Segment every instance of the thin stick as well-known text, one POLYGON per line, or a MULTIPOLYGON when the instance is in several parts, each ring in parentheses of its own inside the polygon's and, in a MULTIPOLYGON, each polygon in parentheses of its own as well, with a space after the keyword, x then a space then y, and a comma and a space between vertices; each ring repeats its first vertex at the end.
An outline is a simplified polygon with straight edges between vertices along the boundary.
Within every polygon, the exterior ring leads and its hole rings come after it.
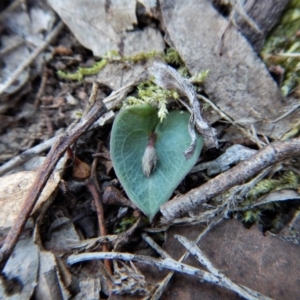
POLYGON ((180 263, 171 258, 162 259, 158 259, 147 256, 141 255, 137 255, 128 253, 110 252, 93 252, 91 253, 85 253, 74 255, 69 256, 67 260, 68 264, 72 265, 76 263, 80 263, 86 261, 94 260, 113 259, 128 261, 133 261, 150 265, 155 266, 159 268, 164 268, 195 276, 206 281, 218 284, 219 286, 219 279, 215 276, 209 273, 188 265, 180 263))
MULTIPOLYGON (((167 274, 167 276, 160 282, 159 286, 151 297, 151 300, 156 300, 160 299, 162 294, 172 277, 175 272, 176 271, 172 271, 167 274)), ((170 258, 172 257, 157 244, 147 235, 146 234, 142 234, 143 239, 158 253, 164 258, 170 258)), ((217 220, 213 220, 198 236, 195 241, 195 243, 198 243, 205 234, 214 226, 219 223, 222 219, 223 218, 218 218, 217 220)), ((181 262, 185 260, 189 256, 190 252, 186 251, 177 262, 181 262)))
POLYGON ((99 244, 111 242, 117 239, 118 237, 118 235, 105 235, 107 236, 103 236, 92 238, 79 241, 75 241, 69 240, 69 245, 70 249, 74 249, 74 250, 78 249, 83 250, 89 249, 93 247, 97 244, 99 244))
MULTIPOLYGON (((8 161, 0 167, 0 176, 1 176, 15 167, 27 161, 33 157, 36 156, 44 151, 49 149, 53 144, 57 138, 57 136, 54 137, 49 139, 34 147, 23 152, 17 156, 8 161)), ((103 126, 109 119, 113 118, 114 114, 113 111, 109 111, 102 116, 97 120, 95 122, 88 130, 92 130, 99 127, 99 126, 103 126)))
POLYGON ((160 210, 166 220, 170 221, 175 218, 188 212, 196 209, 205 202, 219 195, 235 185, 238 185, 249 179, 264 169, 287 158, 300 155, 300 139, 296 138, 287 141, 271 143, 261 150, 260 150, 252 157, 240 163, 228 171, 217 176, 201 186, 173 200, 166 203, 160 207, 160 210))
POLYGON ((95 103, 97 96, 99 88, 99 84, 93 84, 91 93, 87 104, 86 105, 82 116, 84 117, 90 110, 91 108, 95 103))
POLYGON ((39 89, 35 99, 34 104, 35 109, 37 109, 40 103, 40 99, 42 95, 44 92, 45 88, 48 78, 48 71, 46 67, 44 65, 43 70, 42 77, 39 89))
POLYGON ((271 123, 275 123, 281 120, 289 115, 293 112, 300 107, 300 103, 298 104, 297 104, 288 111, 287 112, 283 114, 279 117, 274 120, 271 121, 271 123))
MULTIPOLYGON (((92 164, 91 172, 91 176, 89 180, 88 181, 87 186, 89 190, 93 197, 97 213, 98 224, 99 226, 100 236, 106 236, 107 234, 105 225, 104 214, 104 210, 102 201, 102 197, 96 174, 96 170, 98 162, 98 157, 95 157, 92 164)), ((104 267, 105 266, 109 274, 112 275, 112 266, 110 261, 105 259, 104 263, 104 267)), ((108 250, 108 245, 106 243, 102 245, 102 251, 106 253, 109 249, 108 250)), ((101 143, 98 143, 97 152, 100 152, 101 147, 101 143)), ((96 91, 90 95, 94 95, 95 99, 97 95, 96 91)))
POLYGON ((163 258, 171 258, 171 256, 158 245, 152 238, 145 233, 143 233, 142 236, 143 239, 163 258))
POLYGON ((64 23, 61 21, 53 30, 47 37, 43 43, 33 51, 29 57, 20 65, 4 83, 0 85, 0 95, 5 92, 5 91, 17 78, 27 67, 29 67, 39 54, 51 43, 53 39, 57 36, 64 26, 64 23))
POLYGON ((214 104, 211 100, 204 96, 200 94, 197 94, 197 98, 202 100, 207 103, 224 119, 230 123, 239 130, 247 137, 256 144, 257 144, 258 147, 261 148, 266 144, 258 140, 257 136, 254 136, 252 135, 240 125, 234 122, 230 117, 214 104))
POLYGON ((54 137, 39 144, 32 148, 25 151, 19 155, 13 158, 1 166, 0 167, 0 176, 4 174, 15 167, 27 161, 31 158, 50 148, 53 144, 57 138, 57 136, 54 137))
POLYGON ((12 2, 6 9, 1 12, 0 17, 0 21, 2 22, 6 18, 8 14, 14 10, 20 5, 23 3, 24 5, 26 1, 24 0, 16 0, 12 2))
MULTIPOLYGON (((176 271, 172 271, 167 274, 167 275, 163 280, 159 282, 159 285, 151 297, 150 300, 157 300, 161 298, 162 294, 166 288, 168 284, 175 272, 176 271)), ((142 234, 142 238, 158 253, 164 258, 171 258, 171 256, 158 245, 154 242, 152 238, 145 234, 142 234)), ((181 262, 181 260, 178 261, 181 262)))
POLYGON ((98 101, 86 116, 68 132, 58 137, 47 156, 43 164, 39 170, 34 182, 29 190, 26 198, 18 216, 9 232, 3 245, 0 251, 0 271, 2 271, 16 243, 27 220, 31 213, 34 206, 53 171, 57 163, 68 147, 72 144, 102 115, 106 112, 106 108, 101 101, 98 101))
MULTIPOLYGON (((215 284, 224 288, 229 288, 227 284, 224 281, 220 280, 220 277, 194 267, 178 262, 171 258, 159 259, 154 258, 142 255, 136 255, 127 253, 105 252, 96 252, 92 253, 87 253, 72 255, 67 259, 67 263, 72 265, 73 264, 91 260, 110 259, 115 259, 129 261, 133 261, 150 265, 155 266, 159 268, 163 268, 194 276, 198 278, 215 284)), ((248 299, 270 299, 256 292, 258 297, 259 298, 245 298, 248 299)), ((240 290, 236 291, 239 295, 244 296, 245 292, 241 295, 240 290)))

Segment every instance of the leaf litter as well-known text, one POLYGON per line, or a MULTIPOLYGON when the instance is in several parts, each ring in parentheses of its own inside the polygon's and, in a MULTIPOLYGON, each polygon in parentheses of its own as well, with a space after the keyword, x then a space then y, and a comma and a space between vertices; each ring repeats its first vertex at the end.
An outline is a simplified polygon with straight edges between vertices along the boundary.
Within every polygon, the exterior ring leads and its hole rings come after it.
MULTIPOLYGON (((40 258, 32 259, 39 267, 39 272, 30 270, 33 280, 21 275, 30 272, 26 268, 14 274, 7 271, 8 265, 15 269, 16 263, 7 261, 5 275, 1 280, 2 295, 8 296, 9 279, 20 281, 23 288, 12 292, 24 299, 61 295, 78 299, 108 297, 112 299, 116 294, 167 299, 175 293, 185 298, 193 297, 199 292, 202 298, 209 297, 234 299, 238 294, 246 298, 255 296, 265 299, 283 296, 293 300, 299 293, 296 282, 299 238, 299 206, 297 158, 286 156, 284 161, 265 169, 250 181, 234 187, 206 203, 170 222, 156 217, 150 229, 148 220, 143 220, 134 206, 129 204, 115 175, 107 154, 109 136, 114 115, 111 108, 117 111, 126 95, 137 97, 135 86, 144 81, 155 60, 163 66, 165 60, 191 83, 201 71, 206 72, 206 81, 194 86, 196 92, 191 99, 186 91, 180 93, 179 102, 167 100, 166 109, 186 108, 196 114, 200 109, 197 97, 200 101, 204 120, 216 129, 220 149, 205 149, 197 166, 174 191, 174 196, 184 194, 210 180, 217 173, 222 173, 240 161, 250 159, 255 152, 274 140, 297 137, 298 108, 297 103, 297 85, 289 90, 289 97, 283 97, 278 86, 257 54, 261 49, 268 32, 279 19, 287 1, 283 1, 267 10, 267 4, 250 1, 243 7, 239 1, 214 1, 215 8, 208 2, 190 1, 187 6, 178 1, 161 0, 158 7, 153 1, 111 1, 104 5, 92 3, 88 6, 80 1, 62 2, 50 0, 49 4, 69 28, 54 27, 57 17, 44 2, 38 6, 34 1, 24 8, 15 1, 17 9, 8 8, 1 19, 9 33, 3 36, 1 58, 5 65, 1 86, 1 116, 7 123, 2 124, 0 140, 1 162, 6 162, 21 151, 29 150, 24 159, 18 158, 18 164, 47 149, 52 144, 39 148, 33 147, 67 130, 72 130, 72 122, 86 116, 87 102, 106 98, 111 92, 118 91, 103 102, 109 110, 103 122, 81 136, 68 152, 68 160, 60 167, 60 184, 56 181, 50 196, 46 196, 40 210, 34 213, 26 229, 29 234, 35 224, 37 249, 40 258), (183 234, 173 224, 200 224, 187 227, 183 235, 189 239, 198 232, 197 226, 206 228, 199 238, 199 247, 209 261, 204 264, 205 272, 166 258, 166 254, 156 242, 140 238, 140 230, 147 232, 174 258, 178 258, 181 247, 178 241, 172 241, 174 235, 183 234), (71 168, 75 161, 90 167, 99 148, 97 176, 101 190, 116 190, 104 204, 108 237, 99 237, 95 204, 78 175, 78 168, 71 168), (89 70, 112 50, 120 52, 118 59, 109 63, 100 71, 77 82, 64 81, 55 75, 57 71, 72 74, 79 68, 89 70), (98 253, 106 242, 109 250, 122 251, 107 253, 104 261, 82 263, 82 268, 66 266, 63 260, 72 254, 88 255, 91 250, 98 253), (223 277, 219 286, 201 282, 201 290, 195 277, 162 272, 164 268, 183 271, 214 281, 215 267, 221 271, 223 277), (224 217, 241 219, 248 228, 255 223, 283 238, 264 236, 256 225, 247 230, 239 222, 232 220, 220 221, 224 217), (114 273, 110 273, 107 258, 127 259, 123 251, 134 253, 129 263, 112 262, 114 273), (239 140, 244 153, 229 156, 230 146, 239 140), (25 61, 14 83, 6 87, 10 75, 25 61), (91 82, 96 81, 101 85, 97 96, 88 98, 91 92, 91 82), (146 253, 144 259, 152 266, 144 269, 138 253, 146 253), (53 231, 50 226, 57 220, 66 220, 53 231), (150 259, 156 256, 146 242, 162 257, 159 261, 150 259), (177 50, 170 55, 170 46, 177 50), (158 278, 155 266, 160 266, 158 278), (98 139, 103 144, 102 148, 97 145, 98 139), (33 131, 28 130, 29 126, 36 126, 33 131), (268 18, 261 16, 268 11, 268 18), (131 207, 123 211, 123 205, 131 207)), ((13 192, 4 200, 1 212, 5 216, 0 234, 4 239, 13 222, 6 222, 8 215, 16 220, 20 208, 4 210, 5 205, 17 207, 16 199, 26 199, 26 191, 20 189, 23 181, 42 173, 38 171, 21 171, 20 167, 0 179, 5 191, 8 187, 5 177, 10 176, 14 183, 13 192)), ((162 80, 162 88, 179 90, 174 75, 168 85, 162 80)), ((196 251, 190 242, 186 249, 188 254, 196 251)), ((199 262, 190 259, 189 264, 198 268, 199 262)), ((194 115, 198 132, 200 121, 199 116, 194 115)), ((28 253, 31 248, 26 244, 21 252, 28 253)), ((288 71, 289 65, 278 64, 288 71)), ((293 35, 292 41, 297 43, 297 35, 293 35)), ((15 167, 14 162, 6 171, 15 167)), ((22 260, 20 254, 13 255, 22 260)))

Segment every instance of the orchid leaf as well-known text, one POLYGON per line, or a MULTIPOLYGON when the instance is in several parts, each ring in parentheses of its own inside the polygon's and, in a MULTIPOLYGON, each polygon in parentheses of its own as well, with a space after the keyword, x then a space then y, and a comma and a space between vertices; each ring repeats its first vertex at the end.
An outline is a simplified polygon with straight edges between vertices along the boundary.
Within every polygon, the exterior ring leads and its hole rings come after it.
POLYGON ((189 113, 182 111, 171 111, 163 122, 159 122, 156 109, 146 104, 129 107, 120 112, 116 118, 113 125, 110 144, 111 157, 115 172, 119 180, 131 201, 137 205, 142 212, 152 219, 158 211, 160 206, 170 198, 175 189, 195 164, 200 154, 203 145, 203 141, 202 137, 197 137, 197 144, 196 149, 192 157, 187 160, 184 155, 185 150, 190 146, 191 139, 188 130, 188 121, 190 117, 189 113), (144 175, 142 165, 143 156, 149 142, 149 138, 155 134, 155 142, 154 146, 158 158, 156 167, 148 177, 144 175))

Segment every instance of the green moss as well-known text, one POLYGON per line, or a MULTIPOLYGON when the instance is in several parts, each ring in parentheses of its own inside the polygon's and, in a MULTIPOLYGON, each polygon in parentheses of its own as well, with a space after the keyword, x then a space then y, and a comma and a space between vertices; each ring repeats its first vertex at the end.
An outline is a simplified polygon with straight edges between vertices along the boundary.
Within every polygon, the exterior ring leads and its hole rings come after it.
POLYGON ((260 215, 261 217, 261 213, 259 209, 253 209, 251 210, 247 210, 242 213, 242 221, 246 223, 255 223, 261 220, 260 215))
POLYGON ((193 84, 202 85, 205 81, 209 73, 209 70, 206 70, 202 71, 192 77, 191 78, 190 80, 193 84))
MULTIPOLYGON (((247 195, 247 199, 245 199, 241 205, 241 207, 247 208, 252 206, 259 198, 271 192, 286 189, 291 189, 298 190, 299 182, 299 176, 291 171, 285 171, 276 179, 264 179, 259 182, 251 189, 247 195)), ((283 202, 269 202, 255 207, 251 209, 244 210, 240 210, 238 213, 242 221, 246 223, 262 223, 262 216, 264 216, 264 212, 269 212, 267 213, 273 212, 276 217, 272 222, 272 227, 279 227, 277 221, 282 219, 284 213, 283 211, 286 204, 283 202), (276 218, 278 219, 276 222, 276 218)), ((282 224, 282 221, 279 223, 282 224)))
POLYGON ((298 187, 299 182, 299 178, 295 173, 291 171, 287 171, 282 174, 278 179, 264 179, 259 182, 249 191, 248 196, 249 200, 252 201, 256 200, 259 197, 272 191, 286 189, 297 189, 298 187))
POLYGON ((129 228, 136 222, 136 218, 134 217, 127 217, 123 219, 122 219, 120 223, 118 225, 116 230, 115 231, 116 235, 117 234, 124 232, 129 228))
POLYGON ((295 88, 299 86, 300 80, 299 56, 295 55, 295 54, 300 52, 300 38, 298 32, 300 28, 300 0, 291 0, 289 3, 286 11, 279 23, 268 38, 261 53, 261 54, 268 66, 274 65, 283 67, 285 71, 283 82, 281 88, 283 95, 287 95, 295 88))
MULTIPOLYGON (((157 57, 165 59, 167 63, 174 64, 179 67, 178 71, 182 77, 188 77, 189 73, 178 52, 174 48, 169 48, 165 54, 153 52, 141 53, 130 56, 121 56, 118 52, 113 50, 108 52, 101 60, 95 63, 92 67, 86 68, 81 67, 74 73, 70 73, 58 71, 58 76, 63 79, 80 81, 86 76, 90 76, 98 74, 107 64, 111 63, 130 62, 135 63, 157 57)), ((176 100, 180 97, 176 91, 166 90, 157 86, 150 80, 149 80, 142 83, 137 86, 137 97, 133 96, 127 97, 123 103, 123 107, 143 104, 147 103, 154 107, 158 110, 158 116, 161 122, 165 119, 168 113, 167 106, 168 100, 172 99, 176 100)), ((193 76, 190 80, 193 84, 198 85, 203 84, 209 72, 207 69, 193 76)))
POLYGON ((175 100, 179 98, 179 94, 175 91, 167 90, 159 87, 150 81, 147 81, 142 83, 137 86, 137 92, 138 98, 136 97, 130 96, 126 98, 123 105, 124 107, 128 106, 144 104, 146 103, 158 109, 158 116, 161 122, 165 119, 168 113, 167 107, 167 103, 169 98, 175 99, 175 100))
POLYGON ((63 79, 78 81, 82 80, 85 76, 91 76, 96 74, 102 70, 107 64, 108 63, 107 59, 103 59, 100 61, 95 63, 93 67, 87 68, 81 68, 81 67, 74 73, 67 73, 60 71, 57 72, 58 76, 63 79))
POLYGON ((154 57, 163 57, 163 54, 159 54, 154 51, 142 53, 130 56, 121 56, 117 51, 113 50, 107 53, 100 61, 96 62, 93 66, 88 68, 84 68, 80 67, 75 73, 71 73, 59 71, 57 73, 60 78, 70 80, 80 81, 86 76, 90 76, 98 74, 108 63, 129 62, 137 63, 144 60, 147 60, 154 57))
POLYGON ((168 48, 165 55, 165 59, 168 64, 172 64, 178 66, 185 66, 185 65, 178 52, 173 48, 168 48))

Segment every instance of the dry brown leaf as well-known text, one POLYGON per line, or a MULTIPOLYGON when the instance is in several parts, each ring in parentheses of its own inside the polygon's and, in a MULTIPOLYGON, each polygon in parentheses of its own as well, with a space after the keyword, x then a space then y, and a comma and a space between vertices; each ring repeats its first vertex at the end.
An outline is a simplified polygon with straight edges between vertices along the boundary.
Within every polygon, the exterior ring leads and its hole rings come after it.
POLYGON ((41 251, 39 254, 40 260, 39 269, 38 284, 36 288, 34 293, 35 299, 47 299, 51 300, 62 299, 69 299, 71 295, 64 287, 60 280, 58 272, 56 262, 55 256, 50 252, 45 251, 41 251))
MULTIPOLYGON (((299 245, 289 244, 283 241, 278 237, 269 235, 264 236, 257 226, 246 230, 238 220, 225 220, 210 231, 200 242, 199 247, 213 264, 217 268, 234 282, 248 287, 274 299, 298 299, 300 292, 299 280, 300 276, 300 256, 299 245)), ((233 293, 207 283, 201 283, 194 278, 180 274, 176 274, 173 281, 169 286, 162 299, 172 299, 176 294, 179 299, 240 299, 233 293)), ((184 236, 191 240, 196 238, 200 231, 202 226, 174 228, 170 229, 168 233, 169 238, 165 244, 165 249, 173 258, 179 258, 185 250, 177 241, 174 237, 174 234, 179 234, 184 236)), ((200 263, 193 258, 189 258, 185 263, 198 267, 200 263)))
POLYGON ((7 299, 11 300, 20 299, 25 299, 23 300, 31 299, 34 289, 37 284, 37 279, 39 260, 38 251, 37 247, 30 236, 25 238, 21 238, 17 244, 4 269, 3 273, 6 279, 5 282, 2 277, 0 280, 0 299, 7 299))
POLYGON ((137 22, 136 13, 136 0, 120 1, 108 1, 104 2, 77 0, 60 1, 58 0, 48 0, 48 2, 56 12, 57 12, 73 33, 79 42, 85 47, 93 51, 94 56, 102 56, 109 51, 116 50, 125 55, 129 55, 156 50, 154 51, 162 52, 164 48, 164 43, 160 32, 152 28, 147 28, 144 30, 133 30, 137 22))
MULTIPOLYGON (((1 206, 0 215, 0 232, 9 229, 18 215, 27 196, 27 194, 34 181, 36 177, 37 171, 25 171, 5 176, 0 178, 0 208, 1 206)), ((50 178, 35 206, 32 213, 36 212, 47 200, 51 200, 51 197, 55 192, 60 179, 59 173, 55 172, 50 178)))
MULTIPOLYGON (((40 2, 39 7, 35 6, 31 7, 27 10, 19 11, 13 11, 5 14, 3 21, 3 26, 13 34, 1 36, 1 45, 2 59, 5 63, 2 69, 0 80, 0 84, 5 82, 11 75, 29 56, 33 46, 39 46, 43 41, 45 37, 45 33, 49 32, 53 27, 56 17, 54 12, 47 6, 40 2)), ((10 94, 15 92, 25 84, 29 78, 29 70, 24 69, 11 86, 5 90, 6 93, 10 94)), ((40 60, 36 62, 35 66, 40 73, 42 64, 44 61, 40 56, 40 60)))
MULTIPOLYGON (((228 115, 241 124, 248 125, 253 124, 257 131, 273 138, 277 138, 290 129, 298 114, 296 112, 288 118, 275 123, 268 122, 282 115, 290 104, 287 100, 284 100, 276 84, 269 74, 266 67, 243 36, 232 26, 227 30, 222 43, 222 36, 228 25, 228 21, 217 12, 209 1, 201 1, 193 0, 186 2, 178 0, 160 0, 163 19, 169 38, 183 59, 192 75, 194 75, 200 71, 209 69, 209 74, 205 82, 205 91, 213 102, 228 115), (221 45, 223 55, 219 55, 221 45)), ((217 120, 211 115, 212 120, 217 120)))
MULTIPOLYGON (((258 52, 262 49, 265 39, 268 33, 274 26, 277 22, 289 1, 290 0, 274 0, 270 1, 231 1, 233 5, 231 11, 234 12, 233 17, 234 21, 238 28, 252 45, 255 51, 258 52), (256 29, 259 28, 259 31, 256 29)), ((225 5, 225 1, 221 0, 213 0, 213 2, 217 3, 225 5)), ((230 1, 227 1, 228 5, 230 1)))
POLYGON ((74 227, 73 222, 69 219, 65 217, 62 217, 57 219, 52 223, 50 227, 51 235, 50 240, 45 243, 45 248, 54 252, 59 253, 63 253, 67 251, 69 251, 71 242, 78 242, 80 239, 74 227))
POLYGON ((73 161, 73 165, 72 174, 73 178, 78 181, 83 181, 89 178, 91 173, 91 171, 90 166, 86 163, 80 160, 79 158, 75 157, 74 157, 73 161))
POLYGON ((80 291, 74 298, 74 300, 97 299, 98 299, 100 291, 101 291, 101 282, 100 278, 89 276, 84 276, 83 273, 79 280, 79 285, 80 291))
POLYGON ((109 64, 100 72, 95 76, 85 79, 90 82, 96 79, 100 83, 105 85, 109 87, 113 90, 116 90, 130 83, 134 83, 138 81, 142 73, 144 73, 146 68, 153 63, 151 60, 143 64, 138 63, 136 64, 125 64, 121 63, 115 64, 109 64))
POLYGON ((91 261, 84 264, 80 267, 80 273, 78 277, 78 283, 80 288, 80 292, 76 295, 75 300, 84 299, 98 299, 101 290, 104 294, 108 295, 110 294, 110 290, 107 283, 111 282, 109 277, 101 261, 91 261))
MULTIPOLYGON (((13 72, 30 54, 29 50, 24 43, 21 37, 17 35, 12 35, 8 36, 2 35, 1 39, 2 49, 0 50, 8 49, 11 47, 16 47, 11 51, 9 51, 2 56, 3 61, 5 61, 5 66, 2 68, 0 82, 3 83, 10 77, 13 72)), ((6 88, 6 93, 10 94, 14 93, 20 89, 27 81, 29 77, 29 70, 24 70, 18 77, 16 81, 7 89, 6 88)))

